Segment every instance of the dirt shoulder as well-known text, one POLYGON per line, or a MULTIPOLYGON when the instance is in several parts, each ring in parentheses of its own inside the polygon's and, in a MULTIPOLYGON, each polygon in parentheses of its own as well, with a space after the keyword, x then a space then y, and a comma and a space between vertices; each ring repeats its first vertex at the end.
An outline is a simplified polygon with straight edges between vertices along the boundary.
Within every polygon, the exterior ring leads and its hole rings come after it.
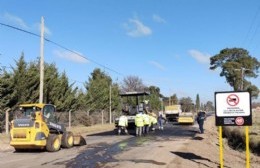
POLYGON ((0 152, 3 152, 13 150, 13 146, 12 148, 9 144, 10 140, 9 135, 4 134, 0 134, 0 152))
MULTIPOLYGON (((178 168, 185 168, 190 167, 194 168, 211 167, 219 167, 219 146, 218 131, 215 125, 215 120, 214 116, 208 118, 205 122, 205 134, 198 134, 192 139, 187 144, 187 145, 173 152, 177 157, 172 161, 168 167, 174 167, 178 166, 178 168)), ((236 151, 230 148, 227 143, 225 139, 223 139, 223 146, 224 167, 234 168, 234 167, 238 168, 242 168, 246 167, 246 156, 245 152, 241 151, 236 151)), ((260 157, 250 153, 250 158, 251 168, 255 168, 259 167, 260 163, 260 157)))

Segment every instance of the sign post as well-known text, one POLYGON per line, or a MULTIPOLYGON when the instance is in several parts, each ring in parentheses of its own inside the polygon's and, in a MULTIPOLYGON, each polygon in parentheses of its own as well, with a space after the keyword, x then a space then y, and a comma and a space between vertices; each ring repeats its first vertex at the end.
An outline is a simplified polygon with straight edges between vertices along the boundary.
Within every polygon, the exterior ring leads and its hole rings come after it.
POLYGON ((220 168, 223 168, 224 167, 223 160, 223 148, 222 133, 222 126, 219 126, 219 146, 220 156, 219 154, 220 158, 219 156, 220 160, 220 168))
POLYGON ((247 126, 245 126, 245 130, 246 142, 246 168, 250 168, 250 158, 249 143, 249 127, 247 126))
POLYGON ((219 126, 219 135, 220 157, 220 167, 222 168, 223 166, 223 156, 222 135, 222 126, 245 126, 246 148, 246 168, 250 168, 250 163, 249 142, 249 130, 248 126, 252 126, 252 121, 251 100, 251 96, 249 92, 243 91, 239 91, 241 92, 215 92, 215 102, 216 126, 219 126))

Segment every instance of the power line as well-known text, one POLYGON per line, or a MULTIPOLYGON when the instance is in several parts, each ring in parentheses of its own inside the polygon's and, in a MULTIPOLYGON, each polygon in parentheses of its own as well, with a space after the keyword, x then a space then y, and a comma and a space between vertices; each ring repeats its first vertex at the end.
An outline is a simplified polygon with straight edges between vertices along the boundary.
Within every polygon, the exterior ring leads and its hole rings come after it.
POLYGON ((255 24, 258 14, 260 11, 260 6, 259 6, 253 18, 249 28, 247 32, 246 36, 242 44, 245 44, 247 41, 249 46, 252 44, 250 44, 252 41, 254 37, 257 32, 259 25, 258 23, 257 26, 254 31, 253 29, 253 25, 255 24), (250 39, 250 32, 254 33, 253 34, 253 36, 252 34, 250 39))
POLYGON ((17 29, 16 30, 24 32, 34 36, 40 37, 40 35, 27 31, 13 26, 5 24, 0 22, 0 25, 8 27, 13 29, 17 29))
MULTIPOLYGON (((86 57, 85 56, 74 51, 58 43, 46 38, 44 38, 44 40, 57 46, 74 54, 78 55, 78 56, 87 60, 94 63, 95 64, 101 67, 103 67, 103 68, 113 72, 119 75, 124 76, 123 74, 117 71, 102 64, 97 62, 97 61, 94 60, 86 57)), ((41 37, 41 36, 35 33, 21 29, 17 27, 13 26, 3 23, 0 22, 0 25, 4 26, 20 31, 37 37, 41 37)))
POLYGON ((83 55, 76 52, 70 49, 59 44, 55 42, 45 38, 45 40, 61 48, 63 48, 63 49, 75 54, 81 57, 94 63, 97 65, 109 70, 113 72, 123 76, 123 74, 112 69, 93 60, 94 59, 90 59, 84 56, 83 55))

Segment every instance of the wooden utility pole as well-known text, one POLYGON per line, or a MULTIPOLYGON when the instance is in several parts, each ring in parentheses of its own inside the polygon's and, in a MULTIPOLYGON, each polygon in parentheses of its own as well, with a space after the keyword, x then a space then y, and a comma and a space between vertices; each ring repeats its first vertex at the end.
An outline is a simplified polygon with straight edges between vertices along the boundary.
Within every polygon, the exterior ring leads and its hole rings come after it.
POLYGON ((246 70, 250 71, 250 69, 247 69, 243 67, 239 68, 241 69, 233 69, 236 71, 241 71, 241 81, 240 90, 243 91, 244 89, 244 80, 243 82, 244 78, 245 71, 248 71, 246 70))
POLYGON ((109 118, 110 116, 109 121, 110 125, 112 122, 111 107, 111 84, 110 86, 110 90, 109 103, 109 118))
POLYGON ((5 118, 6 121, 6 134, 9 134, 9 111, 12 109, 8 108, 6 111, 6 117, 5 115, 6 119, 5 118))
POLYGON ((42 16, 41 21, 41 38, 40 43, 41 41, 40 48, 40 88, 39 99, 39 103, 43 103, 43 92, 44 76, 44 19, 42 16))
POLYGON ((104 110, 101 111, 102 115, 102 126, 104 123, 104 110))
POLYGON ((71 129, 71 111, 73 110, 69 110, 69 129, 71 129))

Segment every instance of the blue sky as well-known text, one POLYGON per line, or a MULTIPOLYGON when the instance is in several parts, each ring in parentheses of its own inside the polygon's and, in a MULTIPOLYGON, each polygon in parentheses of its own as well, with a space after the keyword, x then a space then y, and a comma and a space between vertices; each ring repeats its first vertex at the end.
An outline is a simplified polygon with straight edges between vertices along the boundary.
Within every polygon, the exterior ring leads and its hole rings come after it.
MULTIPOLYGON (((159 87, 163 95, 168 96, 176 93, 178 98, 190 96, 194 101, 198 93, 202 102, 214 101, 214 91, 230 91, 231 87, 226 83, 224 78, 219 76, 219 70, 213 71, 209 70, 209 57, 219 53, 223 48, 241 47, 247 49, 252 56, 260 60, 260 0, 254 0, 162 0, 79 0, 75 1, 67 0, 46 0, 42 1, 28 0, 2 0, 0 4, 0 23, 8 24, 38 34, 42 15, 45 22, 45 37, 84 56, 90 60, 84 59, 51 43, 45 42, 44 49, 45 62, 55 63, 60 72, 65 71, 71 82, 76 81, 76 85, 83 87, 82 82, 87 80, 94 68, 100 68, 110 75, 114 81, 121 83, 124 77, 131 75, 140 77, 147 86, 153 85, 159 87), (116 73, 109 69, 113 69, 116 73)), ((26 61, 34 61, 40 54, 40 39, 22 32, 5 27, 0 25, 0 60, 1 66, 13 66, 20 56, 24 51, 26 61)), ((259 78, 249 80, 260 88, 260 82, 259 78)))

